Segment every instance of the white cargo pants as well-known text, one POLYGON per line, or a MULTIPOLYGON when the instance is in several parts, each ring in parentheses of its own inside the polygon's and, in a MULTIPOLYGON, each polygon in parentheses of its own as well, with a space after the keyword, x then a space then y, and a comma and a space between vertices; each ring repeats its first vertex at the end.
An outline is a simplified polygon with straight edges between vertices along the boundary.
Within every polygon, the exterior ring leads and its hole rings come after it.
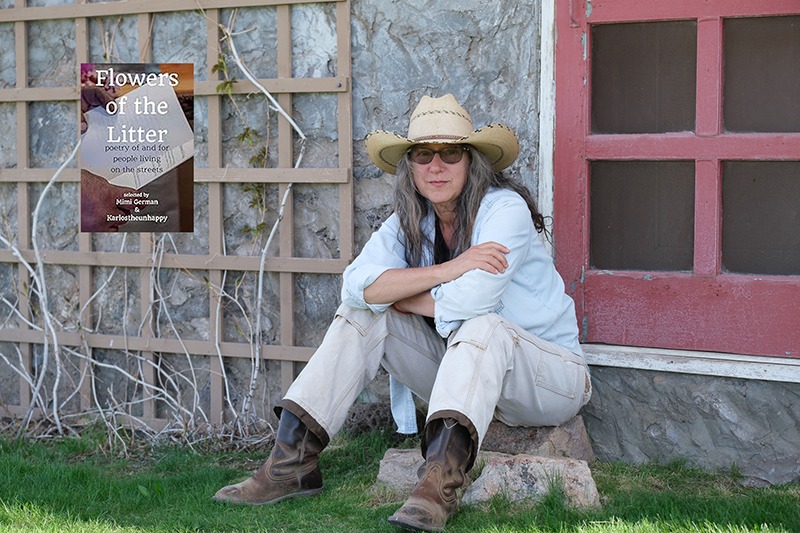
POLYGON ((589 399, 591 391, 588 369, 583 358, 558 345, 540 339, 496 314, 483 315, 466 321, 445 342, 419 315, 398 313, 391 308, 381 314, 341 305, 319 348, 284 397, 304 409, 332 438, 344 424, 348 410, 382 365, 396 379, 406 385, 429 405, 428 418, 439 418, 443 412, 458 419, 465 417, 471 424, 480 444, 493 417, 511 426, 554 426, 570 420, 589 399))

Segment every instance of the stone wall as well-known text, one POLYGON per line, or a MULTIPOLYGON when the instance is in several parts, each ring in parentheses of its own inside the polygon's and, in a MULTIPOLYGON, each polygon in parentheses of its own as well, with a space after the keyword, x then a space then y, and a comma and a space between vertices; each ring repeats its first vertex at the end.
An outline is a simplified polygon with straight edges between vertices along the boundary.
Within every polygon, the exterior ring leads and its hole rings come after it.
MULTIPOLYGON (((356 253, 391 211, 393 179, 377 170, 366 157, 363 141, 369 131, 382 128, 405 133, 409 114, 422 95, 454 94, 472 114, 476 126, 503 120, 518 132, 523 151, 510 171, 531 187, 537 186, 539 5, 535 0, 504 3, 467 0, 454 4, 427 1, 355 0, 351 3, 355 229, 356 253)), ((277 118, 262 99, 241 95, 223 103, 223 131, 208 132, 206 100, 195 98, 196 166, 207 167, 208 135, 222 135, 223 164, 245 168, 254 151, 236 138, 245 128, 237 113, 237 105, 260 141, 277 136, 277 118)), ((164 290, 163 303, 155 312, 157 333, 162 337, 203 340, 209 339, 209 293, 203 282, 204 272, 162 269, 158 274, 164 290)), ((335 186, 300 184, 294 190, 295 251, 299 257, 339 257, 339 203, 335 186)), ((28 22, 28 84, 33 87, 65 87, 76 83, 75 24, 70 20, 28 22)), ((293 70, 296 77, 336 76, 335 10, 331 4, 311 4, 292 6, 293 70)), ((194 62, 197 80, 206 78, 205 20, 197 10, 157 14, 152 29, 152 62, 194 62)), ((69 154, 77 127, 75 102, 46 102, 30 104, 30 167, 57 168, 69 154)), ((295 345, 317 346, 338 305, 341 281, 338 275, 300 274, 295 276, 295 345)), ((224 235, 228 255, 259 255, 261 242, 247 231, 262 220, 271 225, 277 213, 277 187, 265 186, 266 214, 252 205, 253 193, 239 183, 223 184, 224 235)), ((93 304, 98 333, 138 335, 144 319, 139 298, 141 280, 135 268, 116 273, 93 304)), ((295 96, 293 114, 309 139, 304 161, 306 167, 329 167, 337 158, 336 95, 309 94, 295 96)), ((234 29, 238 52, 257 77, 277 77, 275 42, 278 24, 274 7, 239 8, 234 29)), ((62 207, 78 203, 78 183, 58 183, 49 191, 43 206, 39 244, 46 250, 78 250, 77 211, 62 207)), ((135 15, 89 20, 90 62, 136 62, 140 46, 135 15)), ((244 342, 254 311, 256 281, 253 273, 229 272, 223 286, 228 293, 239 295, 240 306, 227 303, 223 308, 222 340, 244 342)), ((78 331, 77 267, 48 266, 50 302, 54 315, 67 331, 78 331)), ((166 246, 180 253, 205 253, 208 248, 207 185, 195 184, 195 233, 172 235, 166 246)), ((266 275, 261 327, 263 343, 281 342, 277 275, 266 275)), ((0 89, 15 86, 14 23, 1 23, 0 32, 0 89)), ((13 241, 16 233, 17 191, 14 183, 0 183, 0 230, 13 241)), ((278 365, 269 365, 266 382, 259 388, 260 414, 271 419, 271 406, 280 394, 278 365)), ((101 370, 96 377, 103 395, 112 389, 132 402, 142 395, 116 372, 101 370)), ((99 234, 92 236, 93 250, 138 252, 138 238, 99 234)), ((250 374, 248 359, 226 362, 233 402, 238 402, 250 374)), ((0 128, 0 167, 17 167, 15 128, 0 128)), ((18 377, 0 360, 0 403, 18 403, 18 377)), ((198 357, 193 366, 198 380, 197 397, 203 410, 209 408, 209 362, 198 357)), ((16 302, 16 265, 0 263, 0 296, 16 302)), ((104 350, 95 354, 99 360, 127 366, 123 352, 104 350)), ((15 103, 0 103, 2 124, 15 122, 15 103)), ((32 211, 45 185, 38 182, 29 186, 32 211)), ((183 355, 164 357, 180 373, 188 362, 183 355)), ((95 289, 112 273, 108 267, 95 268, 95 289)), ((17 317, 0 307, 1 323, 14 327, 17 317)), ((243 79, 226 48, 221 49, 234 77, 243 79)), ((68 0, 31 0, 29 6, 69 4, 68 0)), ((4 343, 0 348, 13 362, 17 358, 11 343, 4 343)), ((377 398, 385 398, 385 379, 374 387, 377 398)), ((222 10, 220 20, 225 25, 232 11, 222 10)), ((269 149, 267 160, 274 161, 276 153, 269 149)), ((277 256, 277 243, 270 253, 277 256)))
POLYGON ((735 470, 741 473, 744 482, 751 485, 780 484, 799 479, 800 472, 800 384, 738 379, 596 366, 592 368, 594 390, 592 400, 584 409, 583 416, 596 456, 603 461, 618 460, 631 463, 685 461, 688 465, 713 470, 735 470))
POLYGON ((363 140, 369 131, 379 128, 405 134, 409 115, 422 95, 438 96, 452 92, 471 114, 476 127, 497 121, 505 122, 515 130, 521 141, 521 158, 508 170, 531 187, 536 187, 536 155, 538 143, 539 43, 540 12, 537 1, 493 2, 474 0, 451 3, 416 0, 401 2, 355 0, 352 8, 353 110, 355 151, 354 168, 356 183, 356 243, 359 248, 390 211, 392 179, 370 164, 363 147, 363 140))

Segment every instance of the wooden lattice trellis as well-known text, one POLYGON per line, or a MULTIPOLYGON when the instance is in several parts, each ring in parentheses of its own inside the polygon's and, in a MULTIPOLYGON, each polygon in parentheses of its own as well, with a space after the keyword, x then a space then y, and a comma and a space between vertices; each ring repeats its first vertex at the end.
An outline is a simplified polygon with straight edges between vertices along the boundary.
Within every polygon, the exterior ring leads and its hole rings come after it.
MULTIPOLYGON (((208 143, 207 168, 195 168, 195 182, 208 184, 208 248, 205 254, 164 254, 159 267, 207 272, 209 286, 222 287, 224 271, 259 272, 260 256, 225 256, 223 246, 223 183, 263 183, 277 185, 281 199, 290 183, 336 185, 339 195, 339 259, 298 258, 294 251, 292 196, 279 227, 279 256, 266 259, 266 271, 277 273, 280 283, 280 344, 261 345, 262 358, 281 362, 281 384, 284 391, 294 378, 294 363, 308 361, 314 348, 294 345, 294 288, 296 274, 340 274, 353 254, 353 220, 350 34, 350 1, 334 0, 337 45, 335 77, 293 78, 292 65, 291 5, 307 2, 291 0, 213 0, 143 0, 44 7, 18 7, 0 10, 0 23, 13 23, 16 58, 16 87, 0 89, 0 101, 16 105, 16 168, 0 168, 0 183, 17 185, 17 227, 16 244, 24 261, 36 263, 32 242, 30 186, 50 182, 54 169, 30 168, 29 103, 79 101, 78 85, 66 87, 28 87, 28 24, 34 21, 75 20, 76 78, 80 63, 89 61, 88 21, 94 17, 137 16, 139 62, 151 62, 150 34, 154 16, 163 13, 202 9, 206 19, 206 71, 195 84, 195 96, 207 99, 208 143), (272 5, 277 15, 277 43, 263 43, 277 48, 277 78, 258 81, 276 97, 283 108, 291 111, 293 94, 329 93, 337 97, 338 164, 329 168, 294 168, 293 133, 289 123, 282 117, 278 119, 278 168, 224 169, 222 153, 222 95, 218 94, 219 75, 211 72, 220 48, 220 10, 272 5)), ((93 349, 117 349, 121 347, 153 357, 158 352, 210 357, 210 421, 221 421, 224 410, 224 390, 219 353, 230 358, 251 358, 251 345, 219 339, 218 292, 209 289, 209 340, 178 339, 157 337, 150 326, 139 336, 58 331, 58 343, 63 346, 88 346, 93 349)), ((79 276, 79 306, 90 314, 95 267, 139 268, 141 315, 147 317, 152 287, 150 269, 153 265, 153 235, 138 233, 138 252, 117 253, 93 250, 92 234, 79 234, 78 250, 45 250, 43 263, 77 268, 79 276)), ((20 321, 16 327, 0 328, 0 342, 15 343, 21 351, 23 364, 31 368, 33 347, 44 343, 44 334, 20 321)), ((32 276, 9 248, 0 247, 0 263, 12 264, 16 271, 19 315, 31 317, 31 302, 26 299, 32 276)), ((20 377, 19 405, 6 406, 12 414, 26 413, 32 403, 30 386, 20 377)), ((145 398, 143 420, 158 425, 156 402, 145 398)), ((255 93, 258 89, 248 81, 237 81, 233 94, 255 93)), ((79 183, 79 169, 67 168, 58 181, 79 183)), ((90 408, 91 399, 85 383, 80 406, 90 408)), ((156 378, 153 367, 145 367, 144 379, 152 384, 156 378)))

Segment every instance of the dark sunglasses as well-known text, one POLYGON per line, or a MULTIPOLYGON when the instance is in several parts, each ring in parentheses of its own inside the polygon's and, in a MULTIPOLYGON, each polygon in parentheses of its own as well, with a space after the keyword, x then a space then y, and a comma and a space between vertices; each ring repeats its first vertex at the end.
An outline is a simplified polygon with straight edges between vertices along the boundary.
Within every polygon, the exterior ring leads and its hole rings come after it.
POLYGON ((439 154, 441 160, 447 164, 454 164, 460 162, 463 156, 464 152, 468 151, 468 147, 464 145, 454 145, 435 150, 420 146, 412 147, 408 152, 411 160, 418 164, 429 164, 433 159, 435 154, 439 154))

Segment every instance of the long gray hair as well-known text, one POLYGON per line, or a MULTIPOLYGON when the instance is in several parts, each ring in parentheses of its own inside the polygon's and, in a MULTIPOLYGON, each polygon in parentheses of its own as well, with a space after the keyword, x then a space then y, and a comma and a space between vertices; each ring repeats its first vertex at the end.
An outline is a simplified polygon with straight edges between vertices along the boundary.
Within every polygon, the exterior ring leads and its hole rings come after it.
MULTIPOLYGON (((544 218, 539 212, 529 191, 523 186, 500 172, 495 172, 484 155, 475 148, 468 146, 470 155, 467 178, 464 188, 457 201, 454 229, 455 247, 452 251, 452 257, 459 255, 471 247, 471 238, 480 203, 490 187, 509 189, 519 194, 527 204, 536 230, 547 234, 544 218)), ((412 168, 408 154, 398 162, 396 175, 398 180, 395 192, 394 209, 405 237, 405 261, 412 267, 422 266, 424 256, 433 257, 434 242, 422 231, 422 222, 432 208, 427 200, 417 190, 414 183, 412 168)))

